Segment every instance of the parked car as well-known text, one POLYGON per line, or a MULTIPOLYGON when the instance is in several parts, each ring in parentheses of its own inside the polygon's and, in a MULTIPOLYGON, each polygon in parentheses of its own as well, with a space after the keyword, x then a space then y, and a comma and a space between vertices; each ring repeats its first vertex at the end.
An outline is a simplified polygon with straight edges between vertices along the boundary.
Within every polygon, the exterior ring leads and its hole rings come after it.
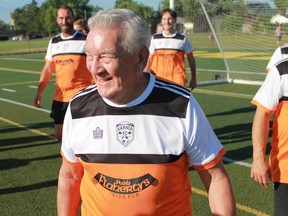
POLYGON ((38 39, 43 38, 41 35, 31 34, 29 36, 30 41, 32 39, 38 39))

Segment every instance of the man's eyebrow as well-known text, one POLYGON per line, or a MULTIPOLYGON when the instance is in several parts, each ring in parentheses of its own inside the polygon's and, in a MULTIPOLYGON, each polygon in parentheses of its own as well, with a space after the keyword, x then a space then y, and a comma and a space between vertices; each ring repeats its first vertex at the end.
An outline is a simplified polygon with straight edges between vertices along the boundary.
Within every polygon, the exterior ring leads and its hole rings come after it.
POLYGON ((88 50, 87 52, 85 48, 85 53, 90 55, 94 55, 109 54, 113 54, 117 55, 118 52, 113 50, 105 50, 101 52, 92 54, 93 53, 89 53, 88 50))

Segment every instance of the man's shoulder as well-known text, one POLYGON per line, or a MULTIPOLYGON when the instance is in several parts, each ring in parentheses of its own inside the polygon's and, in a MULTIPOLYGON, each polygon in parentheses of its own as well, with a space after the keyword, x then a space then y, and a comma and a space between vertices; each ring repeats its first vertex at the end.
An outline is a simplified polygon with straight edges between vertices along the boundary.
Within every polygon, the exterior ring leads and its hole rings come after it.
POLYGON ((74 34, 66 38, 64 38, 60 35, 62 34, 55 35, 51 40, 52 43, 56 43, 64 41, 76 41, 74 40, 78 41, 78 40, 82 41, 86 41, 87 35, 81 32, 77 31, 74 34))

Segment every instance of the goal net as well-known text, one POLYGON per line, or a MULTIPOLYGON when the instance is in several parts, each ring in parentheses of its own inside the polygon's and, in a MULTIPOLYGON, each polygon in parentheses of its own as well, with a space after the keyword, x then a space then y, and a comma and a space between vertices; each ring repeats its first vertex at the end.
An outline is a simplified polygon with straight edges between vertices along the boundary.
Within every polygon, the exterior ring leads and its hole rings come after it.
MULTIPOLYGON (((198 85, 222 82, 229 82, 251 84, 261 84, 265 78, 266 72, 266 67, 271 56, 276 48, 281 45, 288 43, 288 24, 280 20, 274 20, 271 18, 278 14, 284 17, 288 17, 288 5, 281 4, 277 4, 271 0, 251 1, 253 0, 236 1, 194 0, 182 0, 180 7, 182 6, 181 13, 175 8, 180 18, 177 25, 178 29, 182 31, 188 35, 192 44, 196 51, 194 53, 197 65, 197 77, 198 85), (282 37, 281 41, 276 41, 275 30, 281 23, 282 31, 282 37)), ((186 73, 190 74, 188 68, 186 73)))

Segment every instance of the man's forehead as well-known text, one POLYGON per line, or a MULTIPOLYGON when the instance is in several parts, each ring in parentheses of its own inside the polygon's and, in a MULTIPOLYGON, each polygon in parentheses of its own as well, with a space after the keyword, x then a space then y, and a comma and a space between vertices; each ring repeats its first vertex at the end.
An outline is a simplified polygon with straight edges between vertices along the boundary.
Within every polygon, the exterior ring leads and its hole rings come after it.
POLYGON ((70 16, 72 17, 72 14, 70 10, 66 9, 59 9, 57 12, 58 17, 67 16, 65 17, 70 16))

